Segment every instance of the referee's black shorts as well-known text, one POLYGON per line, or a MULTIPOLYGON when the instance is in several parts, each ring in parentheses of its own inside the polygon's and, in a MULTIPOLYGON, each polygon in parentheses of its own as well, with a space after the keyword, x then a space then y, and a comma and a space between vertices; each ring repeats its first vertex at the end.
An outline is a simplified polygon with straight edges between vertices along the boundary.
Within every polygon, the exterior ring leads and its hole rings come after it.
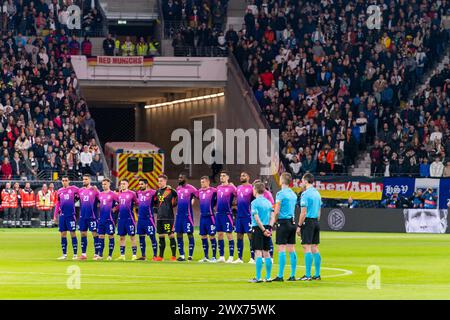
POLYGON ((319 244, 320 242, 320 227, 318 219, 314 218, 306 218, 302 226, 301 227, 301 244, 305 244, 309 245, 314 244, 319 244))
MULTIPOLYGON (((254 226, 256 227, 252 227, 252 248, 255 252, 255 250, 269 251, 270 249, 270 237, 266 237, 262 231, 259 227, 260 226, 254 226)), ((263 226, 266 228, 269 226, 263 226)))
POLYGON ((295 244, 296 242, 296 224, 294 218, 290 219, 278 219, 276 226, 277 227, 276 232, 276 244, 281 245, 291 244, 295 244))

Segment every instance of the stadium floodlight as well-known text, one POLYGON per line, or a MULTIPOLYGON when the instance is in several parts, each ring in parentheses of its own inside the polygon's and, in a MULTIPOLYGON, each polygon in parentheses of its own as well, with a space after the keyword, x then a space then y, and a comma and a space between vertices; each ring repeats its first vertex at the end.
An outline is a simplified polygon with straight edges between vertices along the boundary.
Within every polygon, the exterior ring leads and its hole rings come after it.
POLYGON ((153 104, 149 105, 145 105, 146 110, 147 109, 173 105, 178 104, 196 101, 206 100, 207 99, 218 98, 224 96, 224 92, 219 92, 219 93, 201 96, 176 100, 171 101, 167 102, 153 104))

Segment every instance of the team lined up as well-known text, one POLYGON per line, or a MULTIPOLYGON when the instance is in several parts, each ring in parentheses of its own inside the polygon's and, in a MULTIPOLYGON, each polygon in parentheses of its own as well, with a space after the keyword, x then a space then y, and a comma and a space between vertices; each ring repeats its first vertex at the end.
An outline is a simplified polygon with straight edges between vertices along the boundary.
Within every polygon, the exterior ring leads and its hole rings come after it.
MULTIPOLYGON (((158 178, 158 190, 150 189, 147 180, 139 180, 139 190, 135 192, 128 189, 128 181, 125 179, 120 182, 120 192, 113 192, 110 188, 110 181, 106 178, 102 183, 102 193, 90 184, 90 175, 83 176, 83 188, 71 187, 67 177, 62 178, 63 187, 57 191, 57 204, 55 210, 55 219, 59 214, 59 228, 63 255, 58 259, 67 259, 67 232, 70 232, 74 254, 73 259, 87 260, 87 230, 91 231, 94 239, 94 260, 102 260, 105 246, 105 237, 109 237, 109 251, 107 259, 112 260, 116 227, 113 213, 118 213, 117 232, 120 238, 120 256, 115 260, 125 260, 126 235, 130 236, 132 251, 132 260, 146 260, 146 237, 149 236, 152 245, 154 261, 163 261, 167 234, 172 252, 171 260, 186 261, 184 249, 184 233, 188 237, 189 246, 187 260, 192 261, 195 246, 193 204, 198 198, 200 210, 199 232, 205 256, 198 262, 212 262, 243 263, 244 235, 247 234, 250 241, 251 263, 255 263, 255 249, 257 253, 257 269, 259 264, 262 250, 272 266, 272 252, 271 227, 277 222, 277 241, 280 263, 279 275, 273 280, 282 281, 287 249, 291 260, 291 273, 290 280, 295 280, 296 259, 295 246, 295 233, 300 233, 295 224, 295 209, 297 202, 297 195, 289 188, 290 176, 282 175, 282 189, 277 195, 276 205, 272 196, 260 181, 255 181, 253 185, 249 182, 250 177, 246 172, 241 173, 240 180, 241 184, 237 187, 229 181, 229 175, 224 171, 220 175, 220 185, 215 188, 211 186, 207 176, 201 178, 201 188, 197 189, 188 183, 185 175, 181 173, 178 180, 179 184, 176 190, 167 185, 167 176, 161 174, 158 178), (256 209, 259 196, 263 197, 270 214, 276 214, 264 226, 265 231, 259 232, 258 228, 260 224, 255 216, 265 216, 256 209), (80 216, 78 222, 78 227, 81 234, 81 255, 78 259, 78 243, 76 232, 75 202, 77 197, 80 201, 80 216), (234 260, 234 245, 233 232, 237 233, 238 260, 234 260), (228 240, 229 250, 229 258, 225 261, 225 234, 228 240), (136 233, 139 237, 141 257, 137 258, 136 233), (232 208, 235 202, 237 207, 236 221, 233 219, 232 208), (136 223, 133 207, 138 207, 138 218, 136 223), (180 256, 176 258, 176 246, 180 256), (208 254, 211 243, 212 255, 208 254), (219 248, 219 259, 215 258, 219 248), (177 206, 177 215, 173 213, 177 206), (156 238, 157 233, 159 238, 159 244, 156 238)), ((301 242, 305 245, 315 245, 316 254, 319 239, 317 222, 312 229, 305 227, 304 236, 309 239, 301 242)), ((317 220, 319 212, 315 212, 313 217, 303 217, 302 225, 310 219, 317 220)), ((320 209, 320 194, 319 201, 314 207, 320 209)))

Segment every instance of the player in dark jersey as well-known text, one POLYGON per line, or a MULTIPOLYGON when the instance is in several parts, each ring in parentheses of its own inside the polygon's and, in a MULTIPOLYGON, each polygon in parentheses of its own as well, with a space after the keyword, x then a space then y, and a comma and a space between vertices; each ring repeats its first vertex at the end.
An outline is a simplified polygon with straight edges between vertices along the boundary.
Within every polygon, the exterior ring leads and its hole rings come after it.
POLYGON ((98 256, 98 252, 99 248, 97 228, 98 218, 98 197, 99 193, 96 187, 91 186, 91 179, 90 175, 86 174, 83 177, 83 187, 79 189, 80 209, 79 228, 81 235, 81 242, 82 254, 79 260, 86 260, 87 242, 88 244, 87 235, 88 228, 92 234, 94 242, 94 260, 96 260, 98 256))
POLYGON ((229 176, 227 172, 221 171, 220 178, 221 184, 217 188, 217 205, 216 226, 216 230, 218 234, 219 257, 218 262, 232 263, 234 259, 234 242, 232 234, 234 227, 232 212, 232 207, 234 199, 236 195, 236 188, 233 184, 229 182, 229 176), (226 233, 229 245, 229 257, 227 261, 225 261, 224 254, 224 233, 226 233))
POLYGON ((107 234, 109 238, 109 252, 107 260, 112 260, 112 255, 114 250, 115 242, 114 237, 115 229, 115 225, 112 213, 117 207, 119 199, 117 194, 110 189, 111 180, 105 178, 102 182, 102 187, 103 191, 99 193, 99 221, 98 225, 99 243, 99 254, 96 260, 102 260, 105 243, 105 235, 107 234))
POLYGON ((120 192, 118 196, 119 204, 118 230, 118 234, 120 237, 120 257, 115 260, 125 260, 125 253, 126 235, 130 236, 132 247, 132 260, 137 260, 136 254, 137 252, 136 240, 135 236, 136 230, 136 226, 133 208, 138 204, 137 198, 135 192, 128 189, 129 184, 128 180, 124 179, 120 182, 120 192))
POLYGON ((194 229, 194 219, 192 207, 197 196, 198 198, 198 190, 193 186, 187 183, 187 176, 182 173, 178 177, 179 185, 177 188, 177 212, 175 224, 175 231, 177 235, 177 242, 180 255, 176 261, 186 261, 184 254, 184 242, 183 235, 185 232, 188 236, 189 244, 188 261, 192 261, 192 256, 194 251, 195 241, 193 233, 194 229))
POLYGON ((204 252, 204 257, 198 262, 217 262, 216 258, 217 246, 217 242, 215 236, 216 232, 214 211, 217 201, 217 189, 210 186, 210 180, 208 176, 203 176, 200 181, 201 185, 201 189, 199 189, 200 217, 199 233, 202 240, 202 244, 204 252), (211 243, 212 251, 212 256, 209 260, 208 235, 211 243))
POLYGON ((241 185, 237 189, 237 212, 235 230, 237 234, 237 239, 238 259, 232 263, 243 263, 244 238, 244 234, 247 234, 250 244, 251 259, 250 259, 249 263, 254 263, 254 252, 252 244, 252 227, 251 229, 252 221, 251 213, 250 206, 251 208, 251 203, 255 198, 253 194, 253 186, 249 183, 250 177, 248 173, 242 172, 240 176, 241 185))
POLYGON ((174 206, 176 206, 177 198, 177 192, 172 187, 167 185, 168 177, 163 174, 158 176, 158 184, 159 188, 156 192, 155 197, 155 212, 157 216, 157 232, 159 236, 159 246, 160 252, 157 261, 163 261, 164 254, 166 243, 165 235, 167 234, 169 238, 172 253, 171 260, 176 262, 176 244, 174 230, 174 206))
POLYGON ((61 245, 63 254, 58 260, 67 260, 67 231, 69 231, 72 239, 73 255, 73 260, 78 260, 77 255, 78 243, 76 235, 76 222, 75 201, 79 190, 77 187, 69 185, 69 178, 65 176, 61 178, 62 186, 57 192, 57 200, 54 213, 54 221, 59 215, 59 230, 61 234, 61 245))
POLYGON ((139 179, 139 191, 137 192, 137 196, 139 205, 138 210, 138 215, 137 232, 139 236, 141 254, 142 256, 137 260, 146 260, 146 235, 149 236, 152 244, 153 254, 153 261, 156 261, 157 257, 157 251, 156 228, 153 211, 155 195, 156 191, 150 188, 147 179, 139 179))

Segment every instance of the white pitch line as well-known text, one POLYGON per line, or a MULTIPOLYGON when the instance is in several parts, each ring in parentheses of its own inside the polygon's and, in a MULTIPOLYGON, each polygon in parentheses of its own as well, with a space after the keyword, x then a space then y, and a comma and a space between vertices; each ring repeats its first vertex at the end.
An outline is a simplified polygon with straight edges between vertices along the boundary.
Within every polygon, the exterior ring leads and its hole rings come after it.
MULTIPOLYGON (((86 274, 82 273, 81 277, 85 276, 89 277, 116 278, 116 277, 132 279, 170 279, 171 281, 188 282, 203 282, 220 281, 224 278, 208 278, 204 280, 191 280, 187 281, 181 280, 176 280, 177 278, 171 278, 164 276, 142 275, 103 274, 96 274, 88 273, 86 274)), ((65 273, 57 273, 35 272, 28 272, 8 271, 4 271, 0 270, 0 276, 9 274, 13 275, 16 274, 37 275, 60 276, 69 276, 65 273)), ((322 267, 322 270, 338 271, 342 272, 341 274, 329 275, 322 276, 322 278, 332 278, 348 276, 354 273, 350 270, 336 268, 322 267)), ((245 281, 244 279, 231 280, 236 282, 245 281)), ((165 280, 160 282, 166 282, 165 280)), ((300 267, 305 267, 303 266, 297 266, 300 267)), ((227 280, 228 283, 230 280, 227 280)))

